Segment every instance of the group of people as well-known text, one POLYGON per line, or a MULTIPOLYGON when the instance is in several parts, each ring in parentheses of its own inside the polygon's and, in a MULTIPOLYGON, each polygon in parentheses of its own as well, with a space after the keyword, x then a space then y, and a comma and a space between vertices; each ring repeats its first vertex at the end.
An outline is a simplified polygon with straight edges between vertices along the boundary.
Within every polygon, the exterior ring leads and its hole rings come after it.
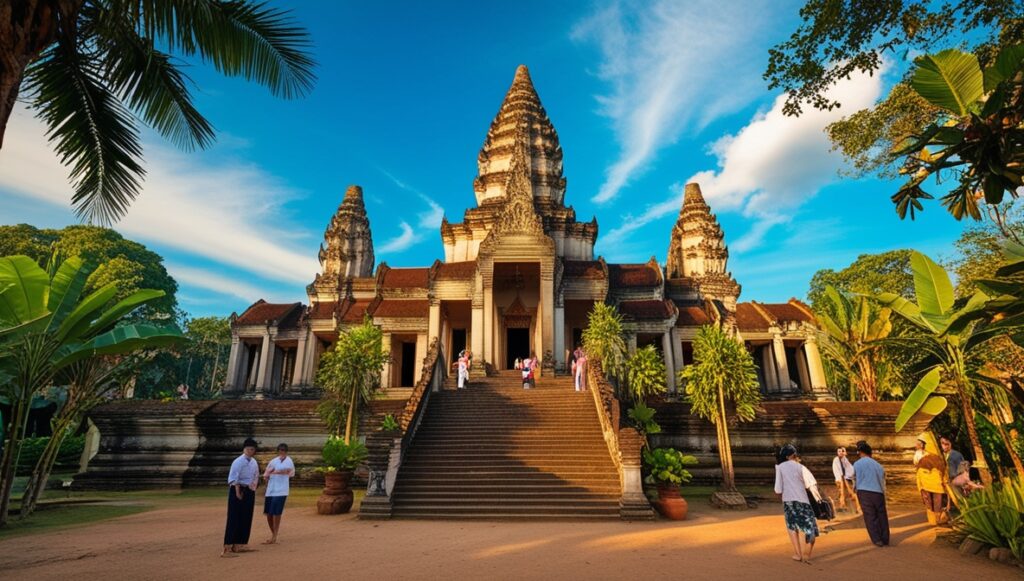
POLYGON ((585 351, 578 345, 572 354, 571 361, 571 372, 574 379, 574 385, 575 391, 586 391, 586 377, 588 360, 585 351))
POLYGON ((515 358, 514 365, 514 369, 521 371, 523 384, 523 389, 530 389, 536 385, 536 370, 539 366, 539 361, 535 355, 531 354, 530 356, 524 359, 515 358))
MULTIPOLYGON (((243 445, 243 453, 232 462, 228 477, 228 494, 227 517, 223 546, 222 557, 235 557, 240 553, 253 551, 248 546, 255 504, 255 494, 260 482, 259 462, 254 458, 257 446, 255 439, 247 438, 243 445)), ((278 455, 268 463, 262 475, 267 487, 265 494, 264 510, 271 536, 263 544, 276 544, 284 508, 289 492, 289 481, 295 474, 294 463, 288 455, 288 444, 280 443, 277 448, 278 455)))
POLYGON ((462 389, 466 388, 469 380, 469 371, 472 366, 472 354, 469 350, 463 349, 459 354, 456 364, 457 368, 457 388, 462 389))
MULTIPOLYGON (((863 440, 856 443, 858 459, 851 463, 844 447, 838 448, 832 462, 832 470, 839 497, 837 508, 848 510, 847 497, 855 512, 861 512, 871 541, 876 546, 883 547, 888 545, 890 536, 886 500, 885 470, 874 458, 871 446, 863 440)), ((814 475, 802 464, 795 446, 788 444, 781 448, 777 456, 775 491, 782 499, 785 524, 794 550, 793 561, 809 562, 816 538, 820 535, 814 504, 823 502, 814 475), (799 536, 802 532, 804 536, 803 544, 799 536)), ((922 434, 917 441, 914 458, 917 486, 931 523, 938 524, 948 521, 948 515, 951 489, 957 494, 966 495, 982 486, 970 481, 970 464, 961 453, 953 449, 952 440, 945 435, 939 439, 940 454, 930 434, 922 434)))
MULTIPOLYGON (((792 560, 809 564, 816 539, 820 535, 813 503, 821 503, 822 499, 814 476, 801 462, 796 448, 790 443, 781 448, 777 456, 775 487, 775 493, 781 497, 785 523, 794 551, 792 560), (802 532, 804 536, 803 543, 800 537, 802 532)), ((845 507, 845 496, 848 491, 852 502, 862 513, 871 542, 879 547, 888 546, 890 536, 885 497, 886 489, 884 468, 872 458, 873 451, 869 444, 862 440, 855 445, 859 459, 851 464, 847 457, 845 448, 839 448, 833 463, 833 470, 841 496, 840 507, 845 507)))

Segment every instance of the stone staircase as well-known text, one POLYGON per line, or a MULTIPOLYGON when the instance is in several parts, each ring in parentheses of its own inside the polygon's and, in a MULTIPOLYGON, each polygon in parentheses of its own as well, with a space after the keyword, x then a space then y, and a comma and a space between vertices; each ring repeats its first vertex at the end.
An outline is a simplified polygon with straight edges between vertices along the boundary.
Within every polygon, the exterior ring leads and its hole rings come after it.
POLYGON ((570 377, 540 378, 533 390, 523 390, 519 374, 506 372, 495 376, 476 379, 465 390, 456 390, 452 380, 443 391, 432 395, 425 417, 399 470, 393 495, 393 515, 397 517, 453 519, 619 519, 620 480, 604 440, 591 394, 574 392, 570 377))

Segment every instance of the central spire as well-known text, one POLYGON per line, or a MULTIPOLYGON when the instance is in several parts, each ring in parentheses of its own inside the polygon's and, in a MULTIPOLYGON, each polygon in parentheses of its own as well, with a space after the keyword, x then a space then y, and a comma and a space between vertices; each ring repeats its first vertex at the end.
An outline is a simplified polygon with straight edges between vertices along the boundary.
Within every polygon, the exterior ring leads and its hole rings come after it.
POLYGON ((560 205, 563 201, 565 190, 565 179, 562 174, 562 152, 556 132, 541 104, 526 65, 520 65, 516 70, 512 84, 490 128, 478 158, 478 175, 474 182, 474 189, 478 204, 503 201, 508 195, 507 189, 515 151, 519 146, 525 146, 530 178, 530 194, 532 198, 546 198, 560 205))

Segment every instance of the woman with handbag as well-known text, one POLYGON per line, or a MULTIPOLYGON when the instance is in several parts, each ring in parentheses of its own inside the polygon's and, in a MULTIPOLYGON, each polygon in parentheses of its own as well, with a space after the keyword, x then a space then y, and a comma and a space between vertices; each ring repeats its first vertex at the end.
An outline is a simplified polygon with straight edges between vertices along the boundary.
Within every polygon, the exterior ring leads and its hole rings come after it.
POLYGON ((776 469, 775 492, 780 496, 783 503, 785 522, 789 537, 794 549, 792 560, 809 564, 816 539, 820 534, 808 490, 816 487, 816 482, 809 470, 797 461, 797 450, 791 444, 787 444, 778 452, 776 469), (806 551, 800 539, 800 532, 804 533, 806 544, 806 551))

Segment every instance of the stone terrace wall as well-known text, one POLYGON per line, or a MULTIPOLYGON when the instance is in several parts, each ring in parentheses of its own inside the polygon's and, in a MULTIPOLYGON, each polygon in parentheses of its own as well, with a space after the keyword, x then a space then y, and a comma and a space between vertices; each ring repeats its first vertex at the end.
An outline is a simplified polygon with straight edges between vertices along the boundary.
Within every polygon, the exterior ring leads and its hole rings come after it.
MULTIPOLYGON (((323 479, 313 470, 320 462, 320 450, 326 438, 327 429, 316 412, 316 401, 288 400, 236 400, 163 402, 144 400, 115 401, 96 408, 88 415, 100 432, 99 449, 83 473, 76 475, 72 486, 77 489, 116 490, 225 485, 231 461, 240 454, 243 442, 248 436, 256 439, 260 446, 256 456, 262 469, 274 455, 278 443, 287 442, 297 469, 296 485, 319 485, 323 479)), ((396 412, 391 408, 400 410, 404 402, 383 400, 373 404, 370 414, 364 414, 364 430, 379 414, 396 412)))
MULTIPOLYGON (((899 434, 894 434, 894 424, 901 402, 841 402, 794 401, 762 403, 763 410, 754 421, 730 426, 730 434, 737 480, 740 485, 772 485, 774 481, 774 454, 786 442, 793 443, 820 484, 832 484, 831 461, 838 446, 846 446, 852 462, 857 457, 853 447, 857 440, 866 439, 874 450, 874 457, 886 468, 889 482, 895 484, 907 484, 913 481, 912 457, 915 437, 924 429, 923 424, 910 424, 899 434)), ((663 432, 649 437, 653 447, 673 447, 697 457, 701 463, 692 470, 695 484, 718 484, 721 474, 714 425, 690 414, 690 405, 682 403, 659 403, 652 406, 658 411, 654 418, 662 427, 663 432)))

